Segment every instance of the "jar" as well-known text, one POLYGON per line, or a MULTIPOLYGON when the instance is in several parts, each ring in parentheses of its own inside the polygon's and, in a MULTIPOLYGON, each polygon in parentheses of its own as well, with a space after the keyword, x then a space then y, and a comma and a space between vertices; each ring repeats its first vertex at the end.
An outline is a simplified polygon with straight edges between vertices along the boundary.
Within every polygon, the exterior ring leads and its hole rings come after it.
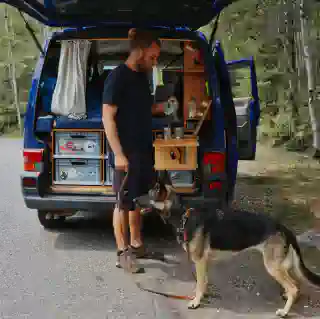
POLYGON ((176 127, 175 129, 175 133, 174 135, 176 139, 183 139, 184 137, 184 127, 176 127))
POLYGON ((171 135, 172 135, 171 131, 171 127, 165 127, 164 130, 164 139, 166 140, 171 139, 171 135))

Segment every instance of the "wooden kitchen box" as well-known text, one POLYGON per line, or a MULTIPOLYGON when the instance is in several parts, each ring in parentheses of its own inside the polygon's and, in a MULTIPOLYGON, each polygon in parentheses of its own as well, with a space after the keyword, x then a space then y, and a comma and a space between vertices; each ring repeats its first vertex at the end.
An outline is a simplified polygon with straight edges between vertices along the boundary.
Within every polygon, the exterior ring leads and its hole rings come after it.
POLYGON ((197 138, 191 138, 177 139, 156 139, 153 144, 155 151, 155 170, 193 170, 197 169, 197 154, 198 142, 197 138))

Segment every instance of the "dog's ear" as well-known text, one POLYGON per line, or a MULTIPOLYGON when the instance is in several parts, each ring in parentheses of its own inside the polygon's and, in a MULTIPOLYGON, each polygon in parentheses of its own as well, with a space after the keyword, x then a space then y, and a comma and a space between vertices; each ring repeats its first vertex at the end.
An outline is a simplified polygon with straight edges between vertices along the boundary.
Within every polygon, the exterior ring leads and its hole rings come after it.
POLYGON ((172 186, 172 181, 170 176, 167 170, 166 170, 159 172, 159 180, 162 185, 168 185, 172 186))

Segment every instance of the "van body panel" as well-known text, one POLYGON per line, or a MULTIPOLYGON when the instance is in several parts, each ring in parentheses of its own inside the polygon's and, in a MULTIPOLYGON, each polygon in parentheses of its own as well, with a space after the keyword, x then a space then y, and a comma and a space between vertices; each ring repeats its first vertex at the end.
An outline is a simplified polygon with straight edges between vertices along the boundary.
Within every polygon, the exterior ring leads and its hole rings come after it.
MULTIPOLYGON (((233 100, 228 71, 228 64, 225 60, 222 48, 219 42, 215 43, 213 53, 202 33, 190 31, 186 28, 180 28, 168 29, 160 27, 153 27, 154 32, 158 32, 159 36, 163 38, 195 40, 204 53, 204 64, 207 77, 209 94, 212 101, 212 120, 208 121, 208 128, 199 138, 200 147, 198 153, 198 161, 200 168, 203 167, 203 158, 210 153, 219 153, 225 155, 225 172, 206 175, 207 171, 200 171, 200 176, 197 182, 196 192, 192 194, 181 193, 181 197, 185 200, 195 201, 216 200, 229 201, 233 199, 237 173, 238 161, 239 157, 237 143, 236 114, 233 100), (216 190, 211 190, 209 186, 218 182, 223 186, 222 191, 217 195, 216 190)), ((28 208, 43 211, 85 210, 96 211, 104 211, 112 208, 116 201, 115 195, 52 193, 50 189, 52 178, 49 174, 48 165, 49 150, 43 137, 48 130, 38 130, 39 107, 39 85, 41 81, 47 55, 52 43, 70 39, 88 39, 127 38, 128 27, 112 26, 108 27, 104 26, 85 28, 71 28, 61 31, 54 32, 45 44, 44 51, 45 56, 40 55, 33 77, 25 119, 24 138, 24 149, 44 149, 44 161, 43 170, 37 173, 23 172, 21 176, 21 186, 25 203, 28 208), (34 178, 34 186, 31 187, 24 182, 26 178, 34 178)), ((252 82, 257 81, 252 76, 252 82)), ((53 127, 49 132, 51 137, 53 127)), ((255 86, 253 82, 253 96, 255 86)), ((51 116, 52 123, 55 116, 51 116)))
POLYGON ((119 0, 115 1, 97 0, 78 0, 74 1, 66 0, 0 0, 22 11, 42 23, 52 27, 88 27, 102 25, 124 25, 128 27, 134 25, 138 25, 146 27, 154 26, 175 27, 186 27, 196 29, 207 24, 226 7, 237 0, 207 0, 203 1, 189 0, 175 0, 174 2, 167 0, 160 1, 156 0, 150 0, 142 2, 137 0, 119 0))

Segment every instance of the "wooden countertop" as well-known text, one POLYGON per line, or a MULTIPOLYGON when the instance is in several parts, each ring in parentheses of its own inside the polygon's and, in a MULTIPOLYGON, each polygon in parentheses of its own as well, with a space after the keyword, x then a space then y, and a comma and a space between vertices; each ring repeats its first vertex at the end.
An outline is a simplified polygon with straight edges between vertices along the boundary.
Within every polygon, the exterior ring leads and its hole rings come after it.
POLYGON ((161 139, 155 139, 153 143, 154 147, 168 147, 187 146, 196 146, 198 145, 198 141, 197 138, 184 138, 182 139, 167 139, 169 140, 161 139))

